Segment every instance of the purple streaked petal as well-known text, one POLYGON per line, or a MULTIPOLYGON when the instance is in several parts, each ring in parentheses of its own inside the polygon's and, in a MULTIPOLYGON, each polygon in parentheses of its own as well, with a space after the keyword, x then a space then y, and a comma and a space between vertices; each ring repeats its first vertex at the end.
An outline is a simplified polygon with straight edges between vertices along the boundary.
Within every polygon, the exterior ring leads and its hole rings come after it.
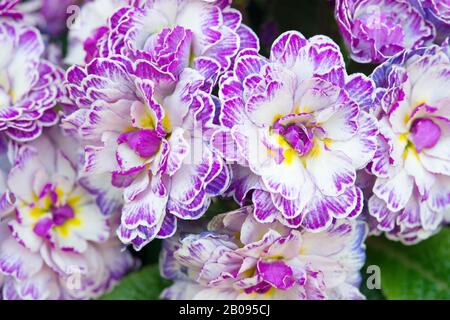
POLYGON ((174 215, 168 214, 165 217, 156 237, 160 239, 164 239, 173 236, 177 228, 177 219, 174 215))
POLYGON ((259 190, 255 190, 252 195, 252 201, 254 205, 254 213, 255 217, 258 221, 263 223, 272 222, 278 213, 277 208, 273 205, 270 193, 265 191, 259 190))
POLYGON ((30 251, 26 248, 17 243, 15 239, 11 238, 6 240, 1 244, 0 259, 0 270, 5 274, 13 276, 17 279, 26 279, 36 274, 41 268, 43 263, 42 259, 38 253, 34 253, 30 251))
POLYGON ((260 276, 267 282, 279 289, 286 290, 293 286, 295 282, 292 269, 282 261, 275 261, 271 262, 259 261, 257 265, 257 269, 260 276))

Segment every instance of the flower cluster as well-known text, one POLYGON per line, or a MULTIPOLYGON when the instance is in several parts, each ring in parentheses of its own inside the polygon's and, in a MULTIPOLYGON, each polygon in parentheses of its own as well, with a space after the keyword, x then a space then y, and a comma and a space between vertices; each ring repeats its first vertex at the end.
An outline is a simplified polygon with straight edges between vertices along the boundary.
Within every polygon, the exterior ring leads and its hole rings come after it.
MULTIPOLYGON (((273 42, 267 56, 260 50, 259 39, 230 0, 33 0, 27 1, 5 0, 0 3, 0 299, 93 299, 109 291, 126 274, 140 265, 129 249, 139 251, 155 239, 164 239, 159 263, 162 275, 174 282, 160 294, 164 299, 363 299, 360 271, 365 262, 365 240, 368 232, 412 245, 433 235, 450 222, 450 8, 447 0, 335 0, 334 13, 345 44, 355 62, 379 64, 370 76, 347 70, 344 55, 336 42, 323 34, 307 38, 299 31, 286 31, 273 42), (234 201, 240 209, 213 216, 210 205, 234 201)), ((277 25, 263 25, 261 33, 276 33, 277 25)), ((262 35, 264 49, 272 37, 262 35)))
POLYGON ((186 68, 176 75, 158 69, 148 61, 140 59, 134 63, 123 57, 93 59, 85 68, 73 67, 67 73, 69 96, 80 108, 65 119, 68 128, 74 127, 86 142, 84 168, 85 172, 97 175, 109 175, 112 186, 120 189, 123 196, 122 222, 117 234, 124 243, 132 243, 137 250, 156 237, 163 238, 171 236, 176 230, 176 218, 187 219, 196 219, 206 211, 212 197, 221 194, 228 185, 230 178, 228 167, 207 143, 207 131, 213 129, 212 118, 214 111, 213 99, 202 88, 205 84, 205 77, 192 68, 186 68))
POLYGON ((3 195, 1 199, 0 246, 0 270, 4 275, 3 299, 86 299, 98 296, 107 290, 124 274, 135 266, 136 262, 129 253, 121 251, 121 243, 113 237, 114 215, 109 218, 101 214, 94 197, 78 184, 76 166, 78 153, 73 148, 74 141, 65 136, 56 128, 31 143, 18 147, 11 147, 11 168, 3 183, 3 195))
POLYGON ((351 221, 337 223, 327 231, 312 233, 288 228, 277 222, 266 224, 259 223, 251 215, 252 208, 245 207, 236 211, 217 216, 209 223, 207 230, 198 233, 178 234, 165 243, 161 256, 161 271, 164 276, 176 282, 162 293, 162 298, 175 299, 275 299, 279 300, 360 299, 364 297, 359 291, 360 278, 359 269, 364 265, 365 255, 363 242, 366 234, 366 226, 363 222, 351 221))
POLYGON ((176 218, 191 220, 199 218, 207 209, 212 197, 222 194, 228 186, 231 176, 225 162, 209 143, 210 136, 216 126, 213 122, 216 107, 211 91, 221 73, 230 68, 231 62, 239 48, 258 48, 257 40, 248 28, 241 24, 241 17, 239 12, 229 7, 229 3, 222 1, 187 0, 183 1, 146 1, 118 9, 104 27, 95 31, 96 42, 91 37, 84 41, 87 53, 84 60, 89 60, 85 66, 72 66, 66 74, 66 86, 68 96, 78 110, 67 116, 64 122, 67 129, 77 132, 86 144, 85 172, 97 175, 108 175, 113 187, 120 189, 122 196, 117 201, 123 201, 121 225, 117 234, 124 243, 131 243, 138 250, 153 239, 170 237, 176 231, 176 218), (197 23, 190 18, 193 14, 202 18, 197 23), (86 46, 92 40, 95 46, 86 46))

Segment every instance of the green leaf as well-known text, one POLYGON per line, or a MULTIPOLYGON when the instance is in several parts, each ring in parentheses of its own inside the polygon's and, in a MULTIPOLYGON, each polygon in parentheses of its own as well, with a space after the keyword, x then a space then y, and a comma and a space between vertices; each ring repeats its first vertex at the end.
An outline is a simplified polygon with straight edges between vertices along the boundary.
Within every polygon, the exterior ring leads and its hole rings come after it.
POLYGON ((158 298, 163 289, 170 285, 170 281, 165 279, 160 276, 158 265, 149 265, 136 272, 130 274, 125 277, 115 286, 113 290, 100 298, 102 300, 153 300, 158 298))
POLYGON ((389 299, 450 299, 450 230, 446 227, 438 234, 416 245, 411 246, 407 246, 380 237, 376 238, 369 238, 367 242, 367 247, 368 265, 379 265, 381 273, 381 285, 384 295, 389 299))

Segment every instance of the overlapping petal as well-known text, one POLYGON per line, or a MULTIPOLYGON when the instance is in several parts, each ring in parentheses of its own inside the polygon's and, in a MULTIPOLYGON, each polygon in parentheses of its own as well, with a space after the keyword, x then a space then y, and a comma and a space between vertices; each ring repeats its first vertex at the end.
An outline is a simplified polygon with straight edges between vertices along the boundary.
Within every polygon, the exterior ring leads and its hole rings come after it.
POLYGON ((121 244, 115 237, 111 229, 116 223, 114 216, 108 217, 103 215, 92 194, 78 184, 77 160, 76 141, 62 134, 61 130, 55 128, 33 142, 19 147, 13 152, 12 167, 7 176, 6 189, 1 191, 8 197, 9 205, 15 210, 4 213, 0 225, 1 232, 0 243, 0 272, 4 278, 2 299, 87 299, 95 297, 109 290, 120 278, 138 264, 127 251, 122 251, 121 244))
POLYGON ((220 113, 218 118, 223 128, 213 133, 212 144, 227 161, 236 162, 235 166, 242 167, 234 170, 245 174, 235 176, 231 188, 239 203, 253 191, 255 217, 262 222, 279 221, 290 227, 302 226, 318 232, 330 226, 332 219, 356 216, 361 213, 362 199, 360 190, 355 188, 356 171, 365 167, 375 156, 378 124, 374 116, 370 115, 375 97, 375 87, 372 81, 361 74, 347 75, 342 56, 337 45, 326 36, 317 36, 307 39, 299 32, 286 32, 274 42, 269 60, 263 57, 253 50, 245 50, 237 57, 232 73, 226 73, 219 84, 220 113))
POLYGON ((450 99, 448 92, 443 88, 447 86, 450 72, 450 60, 446 53, 448 42, 442 45, 403 52, 387 61, 375 70, 372 77, 377 85, 380 97, 377 101, 375 108, 379 112, 380 128, 374 160, 370 167, 376 178, 373 188, 374 195, 369 199, 369 212, 376 220, 378 229, 386 232, 389 237, 407 243, 415 243, 428 237, 438 231, 442 225, 447 223, 445 215, 449 208, 448 200, 450 195, 446 182, 450 173, 447 152, 448 147, 443 147, 449 136, 448 112, 446 105, 450 99))
MULTIPOLYGON (((143 59, 133 61, 121 55, 108 58, 96 58, 83 67, 75 66, 68 70, 66 85, 69 96, 79 109, 64 119, 64 127, 78 134, 86 144, 84 169, 88 187, 97 176, 110 177, 109 185, 103 187, 95 184, 91 188, 102 200, 104 211, 110 211, 109 207, 115 207, 123 201, 121 225, 117 232, 122 241, 139 249, 156 237, 166 238, 175 231, 176 219, 197 219, 208 209, 211 197, 222 194, 230 183, 229 168, 215 150, 210 147, 210 135, 215 126, 212 119, 215 107, 212 97, 203 89, 207 81, 199 71, 186 67, 176 71, 162 61, 163 57, 158 55, 160 66, 143 59)), ((184 37, 176 38, 176 32, 186 32, 180 28, 169 31, 167 42, 183 46, 184 37)), ((167 57, 168 64, 174 59, 167 57)))
POLYGON ((432 24, 423 16, 419 7, 415 2, 422 2, 424 1, 384 0, 372 0, 368 1, 356 0, 339 0, 335 2, 335 17, 338 23, 340 30, 353 59, 358 62, 363 63, 380 63, 404 49, 416 48, 428 43, 434 39, 435 35, 435 30, 432 24))
POLYGON ((41 135, 43 128, 55 125, 59 119, 57 113, 53 110, 62 94, 60 86, 62 82, 63 73, 58 67, 43 59, 44 47, 42 37, 37 29, 19 24, 7 22, 0 22, 0 30, 2 50, 0 68, 0 105, 2 110, 0 114, 0 130, 7 138, 20 142, 32 141, 41 135))
POLYGON ((162 293, 162 297, 168 299, 281 299, 304 300, 327 299, 363 299, 358 287, 359 277, 354 277, 362 266, 365 258, 363 243, 366 233, 366 225, 360 222, 340 222, 334 225, 326 232, 310 233, 303 230, 290 229, 277 222, 262 224, 255 220, 252 213, 252 208, 245 207, 236 211, 217 216, 208 224, 208 232, 177 235, 164 242, 161 263, 162 275, 174 281, 174 284, 162 293))

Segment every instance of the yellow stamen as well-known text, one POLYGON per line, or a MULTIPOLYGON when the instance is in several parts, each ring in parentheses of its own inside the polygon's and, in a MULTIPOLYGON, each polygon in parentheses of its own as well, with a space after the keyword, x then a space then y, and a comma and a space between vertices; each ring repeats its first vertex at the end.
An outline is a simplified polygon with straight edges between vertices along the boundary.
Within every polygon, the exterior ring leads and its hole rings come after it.
POLYGON ((322 140, 327 148, 330 148, 332 141, 333 140, 329 138, 325 138, 322 140))
POLYGON ((29 210, 30 215, 33 219, 38 220, 41 216, 45 214, 45 211, 43 209, 36 206, 29 210))
POLYGON ((295 157, 296 155, 297 157, 297 153, 294 149, 290 148, 283 151, 284 161, 286 164, 290 165, 292 164, 295 157))
POLYGON ((189 66, 193 67, 191 66, 193 66, 193 61, 194 61, 196 57, 192 47, 191 47, 189 55, 189 66))
POLYGON ((254 268, 251 268, 243 272, 242 274, 245 278, 249 278, 253 276, 254 276, 254 275, 256 271, 256 267, 252 267, 254 268))
POLYGON ((413 143, 408 143, 408 144, 404 151, 402 156, 405 161, 409 154, 410 153, 417 159, 419 159, 419 157, 418 153, 416 149, 412 144, 413 143))
POLYGON ((275 294, 276 290, 274 287, 270 287, 270 289, 266 292, 262 294, 266 297, 271 297, 275 294))
POLYGON ((162 122, 162 124, 164 128, 167 132, 170 132, 171 130, 172 129, 170 120, 168 115, 166 114, 163 119, 162 122))
MULTIPOLYGON (((276 141, 279 146, 283 148, 284 163, 291 165, 293 162, 295 157, 299 155, 297 153, 286 140, 283 136, 282 136, 278 134, 276 136, 276 141)), ((269 154, 273 155, 273 151, 269 154)))
POLYGON ((404 124, 407 124, 409 120, 410 119, 409 114, 405 114, 404 117, 403 121, 404 119, 404 124))
POLYGON ((67 237, 70 233, 71 229, 75 227, 79 227, 82 223, 81 219, 77 218, 79 217, 75 217, 71 219, 69 219, 63 224, 59 226, 55 226, 54 229, 59 235, 63 237, 67 237))
POLYGON ((275 122, 283 117, 282 116, 281 114, 276 114, 275 116, 274 114, 273 121, 274 122, 275 122))
POLYGON ((79 195, 75 195, 70 197, 67 199, 67 204, 71 207, 75 209, 80 201, 81 200, 81 196, 79 195))
POLYGON ((408 138, 407 133, 401 133, 403 134, 399 134, 398 137, 398 138, 401 143, 406 143, 404 144, 408 143, 408 138))
POLYGON ((142 116, 139 120, 139 126, 145 129, 154 129, 155 127, 155 120, 153 114, 149 113, 151 112, 146 112, 146 114, 142 116))
POLYGON ((64 196, 64 192, 60 187, 56 187, 55 190, 55 194, 56 192, 59 201, 61 201, 62 200, 64 196))
POLYGON ((322 147, 319 142, 319 140, 316 140, 312 148, 306 156, 309 157, 313 158, 313 159, 318 157, 321 153, 322 151, 322 147))
POLYGON ((423 104, 426 104, 426 99, 424 99, 417 101, 418 102, 414 105, 417 107, 423 104))

